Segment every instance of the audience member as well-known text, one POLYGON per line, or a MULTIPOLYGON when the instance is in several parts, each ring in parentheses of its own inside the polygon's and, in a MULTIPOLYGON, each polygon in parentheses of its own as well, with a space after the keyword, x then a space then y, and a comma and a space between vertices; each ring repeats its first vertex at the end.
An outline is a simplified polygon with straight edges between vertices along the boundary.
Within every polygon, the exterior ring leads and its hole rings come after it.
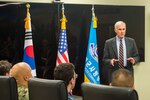
POLYGON ((74 97, 72 95, 72 90, 74 87, 76 82, 77 74, 75 72, 75 68, 73 64, 71 63, 64 63, 62 64, 61 64, 55 67, 54 72, 54 79, 58 80, 62 80, 66 82, 68 94, 68 100, 74 100, 74 97))
POLYGON ((119 69, 115 71, 114 71, 112 75, 112 80, 110 84, 112 86, 125 87, 134 88, 134 79, 133 75, 129 70, 125 69, 119 69))
POLYGON ((1 60, 0 63, 0 75, 5 76, 9 76, 9 72, 12 66, 12 64, 6 60, 1 60))
POLYGON ((29 100, 28 87, 28 82, 29 78, 33 77, 32 76, 30 67, 27 63, 23 62, 21 62, 16 64, 11 68, 10 73, 10 75, 14 77, 16 80, 18 88, 18 96, 19 100, 29 100))

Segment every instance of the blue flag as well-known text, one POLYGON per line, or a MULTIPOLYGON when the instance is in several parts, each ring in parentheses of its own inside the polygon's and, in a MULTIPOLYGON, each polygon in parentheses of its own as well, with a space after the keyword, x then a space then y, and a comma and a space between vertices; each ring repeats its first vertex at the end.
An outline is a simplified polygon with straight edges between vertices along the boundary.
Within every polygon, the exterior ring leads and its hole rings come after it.
POLYGON ((95 17, 93 17, 91 22, 90 31, 88 45, 86 59, 85 67, 84 72, 84 82, 89 82, 97 84, 100 84, 99 70, 98 57, 97 41, 96 34, 97 22, 97 18, 95 17))
POLYGON ((32 38, 32 33, 31 24, 31 20, 29 11, 29 7, 27 10, 27 17, 25 19, 25 36, 24 49, 24 53, 23 62, 25 62, 29 64, 32 70, 32 76, 36 76, 35 59, 34 61, 34 52, 32 38))

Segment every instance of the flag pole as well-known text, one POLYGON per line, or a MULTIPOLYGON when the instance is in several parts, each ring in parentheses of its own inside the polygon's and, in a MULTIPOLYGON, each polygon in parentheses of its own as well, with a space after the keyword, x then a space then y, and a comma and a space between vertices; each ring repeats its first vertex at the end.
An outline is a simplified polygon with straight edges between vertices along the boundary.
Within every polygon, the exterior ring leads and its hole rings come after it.
POLYGON ((36 69, 34 55, 34 51, 33 44, 32 35, 31 20, 29 9, 30 8, 30 4, 27 3, 26 5, 27 11, 26 18, 24 19, 25 23, 25 27, 24 25, 25 29, 25 34, 24 47, 24 51, 23 62, 26 62, 31 67, 32 71, 32 76, 36 76, 36 69))
POLYGON ((60 20, 61 22, 61 28, 62 30, 66 30, 66 24, 67 20, 64 13, 65 8, 64 7, 64 3, 62 3, 62 19, 60 20))
POLYGON ((65 16, 64 12, 65 8, 64 7, 64 3, 62 3, 62 15, 63 19, 65 16))
POLYGON ((92 7, 91 11, 92 9, 92 16, 95 17, 95 11, 94 13, 95 7, 94 9, 94 5, 93 3, 92 7))
POLYGON ((91 8, 92 12, 92 16, 93 24, 93 28, 97 28, 97 17, 95 16, 95 12, 94 3, 92 6, 92 10, 91 8))
POLYGON ((94 7, 94 6, 93 4, 91 10, 92 14, 91 14, 92 16, 90 29, 89 36, 87 51, 85 64, 84 73, 84 82, 89 82, 97 84, 100 84, 99 69, 98 55, 97 40, 96 27, 97 29, 97 18, 96 18, 94 10, 95 10, 94 7))
POLYGON ((68 63, 69 62, 68 49, 67 38, 66 29, 66 25, 67 21, 66 17, 64 13, 65 13, 64 10, 65 10, 64 5, 64 3, 62 3, 62 9, 61 7, 62 13, 62 18, 60 19, 61 23, 61 29, 59 39, 58 51, 57 56, 56 65, 58 65, 62 63, 68 63))
POLYGON ((27 3, 26 6, 27 10, 27 14, 25 20, 25 29, 30 29, 30 23, 29 22, 30 18, 29 7, 30 9, 30 4, 27 3))
POLYGON ((28 11, 29 11, 30 5, 28 2, 26 5, 28 11))

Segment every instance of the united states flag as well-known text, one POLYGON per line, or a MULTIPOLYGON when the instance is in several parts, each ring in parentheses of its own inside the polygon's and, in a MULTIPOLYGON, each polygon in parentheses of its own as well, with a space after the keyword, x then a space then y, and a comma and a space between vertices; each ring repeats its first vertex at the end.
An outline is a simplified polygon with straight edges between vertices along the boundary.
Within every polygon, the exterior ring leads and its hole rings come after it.
POLYGON ((58 49, 57 60, 56 65, 58 65, 62 63, 68 63, 69 61, 68 52, 68 48, 67 39, 66 30, 61 30, 59 38, 59 44, 58 49))

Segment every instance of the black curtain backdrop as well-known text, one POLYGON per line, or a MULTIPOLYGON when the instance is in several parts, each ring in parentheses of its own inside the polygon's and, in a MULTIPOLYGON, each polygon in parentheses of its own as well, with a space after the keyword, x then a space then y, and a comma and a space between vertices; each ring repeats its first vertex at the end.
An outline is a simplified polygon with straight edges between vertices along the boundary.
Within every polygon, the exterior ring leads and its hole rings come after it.
MULTIPOLYGON (((30 3, 30 10, 32 27, 33 39, 34 52, 35 56, 35 60, 37 71, 37 77, 49 79, 53 79, 53 70, 56 65, 56 61, 58 44, 60 28, 61 8, 61 4, 57 3, 58 4, 38 3, 30 3)), ((144 61, 145 37, 145 6, 131 6, 99 5, 95 5, 95 13, 98 19, 97 37, 99 62, 100 72, 101 84, 108 84, 107 77, 107 69, 103 67, 102 60, 103 55, 103 51, 105 40, 115 36, 113 26, 116 21, 121 20, 125 21, 127 25, 127 33, 126 35, 135 39, 137 44, 140 55, 141 61, 144 61)), ((92 5, 78 4, 65 4, 65 14, 68 20, 67 25, 67 35, 68 45, 69 59, 71 63, 75 64, 76 68, 76 72, 79 76, 77 80, 76 86, 73 93, 81 95, 80 86, 83 81, 84 68, 85 64, 86 52, 89 34, 89 31, 92 14, 91 11, 92 5)), ((0 36, 0 59, 6 59, 14 64, 18 62, 22 61, 23 56, 24 44, 24 37, 25 33, 24 24, 24 20, 26 16, 26 4, 9 4, 5 2, 1 2, 0 5, 0 36)))

